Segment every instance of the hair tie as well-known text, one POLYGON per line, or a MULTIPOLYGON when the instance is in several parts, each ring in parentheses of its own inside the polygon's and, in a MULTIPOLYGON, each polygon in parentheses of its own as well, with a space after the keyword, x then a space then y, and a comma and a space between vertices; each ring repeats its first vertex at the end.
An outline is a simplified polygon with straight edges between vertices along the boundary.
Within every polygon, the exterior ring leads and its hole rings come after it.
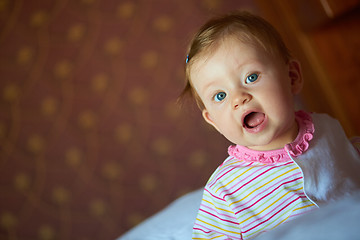
POLYGON ((186 65, 189 61, 189 55, 187 55, 186 60, 186 65))

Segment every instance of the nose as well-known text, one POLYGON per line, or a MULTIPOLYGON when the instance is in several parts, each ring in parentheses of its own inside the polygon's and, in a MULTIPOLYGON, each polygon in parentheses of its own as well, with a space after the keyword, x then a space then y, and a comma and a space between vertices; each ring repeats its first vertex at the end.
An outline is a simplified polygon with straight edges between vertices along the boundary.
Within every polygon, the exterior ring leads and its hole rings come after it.
POLYGON ((251 101, 252 97, 253 96, 249 93, 245 91, 237 91, 233 97, 232 101, 232 105, 234 109, 238 109, 240 106, 244 105, 250 101, 251 101))

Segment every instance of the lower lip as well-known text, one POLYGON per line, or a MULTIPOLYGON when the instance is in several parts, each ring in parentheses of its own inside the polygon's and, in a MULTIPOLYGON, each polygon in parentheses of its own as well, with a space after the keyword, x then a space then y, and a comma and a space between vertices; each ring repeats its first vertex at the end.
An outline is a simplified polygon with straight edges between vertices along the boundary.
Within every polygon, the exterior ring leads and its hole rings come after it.
POLYGON ((250 133, 255 134, 253 133, 258 133, 265 129, 265 128, 267 124, 268 120, 268 119, 266 115, 264 121, 257 126, 253 128, 246 128, 245 126, 245 130, 250 133))

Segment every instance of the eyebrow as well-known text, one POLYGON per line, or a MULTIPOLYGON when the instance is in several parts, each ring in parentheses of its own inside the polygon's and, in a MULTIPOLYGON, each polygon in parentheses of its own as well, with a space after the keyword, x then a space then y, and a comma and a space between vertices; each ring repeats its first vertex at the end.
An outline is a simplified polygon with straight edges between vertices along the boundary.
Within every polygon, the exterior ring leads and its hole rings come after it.
POLYGON ((203 87, 203 89, 202 93, 203 93, 205 98, 206 98, 213 95, 213 92, 215 92, 219 89, 213 90, 210 91, 209 88, 211 88, 215 83, 216 82, 220 80, 214 80, 209 82, 203 87))
MULTIPOLYGON (((251 61, 246 61, 243 63, 237 63, 235 68, 234 69, 234 70, 239 71, 243 71, 243 68, 248 65, 255 64, 256 62, 256 61, 252 59, 251 61)), ((204 87, 204 91, 206 90, 215 82, 220 81, 216 79, 215 80, 208 82, 204 87)))
POLYGON ((217 82, 215 81, 217 80, 209 82, 204 86, 203 91, 205 92, 215 83, 213 82, 217 82))

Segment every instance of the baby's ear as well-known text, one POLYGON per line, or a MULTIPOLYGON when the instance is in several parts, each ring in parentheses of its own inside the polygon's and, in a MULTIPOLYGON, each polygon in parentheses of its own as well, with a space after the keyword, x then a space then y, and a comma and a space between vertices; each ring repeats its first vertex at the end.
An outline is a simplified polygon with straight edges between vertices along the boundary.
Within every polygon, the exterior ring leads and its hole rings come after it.
POLYGON ((290 60, 288 65, 289 71, 289 77, 291 81, 291 88, 292 92, 294 95, 300 93, 301 89, 302 91, 303 84, 303 80, 302 76, 301 67, 300 63, 296 60, 292 60, 294 59, 290 60))
POLYGON ((204 119, 207 123, 211 125, 218 131, 219 131, 219 130, 212 119, 210 113, 205 109, 203 110, 202 111, 202 115, 204 119))

